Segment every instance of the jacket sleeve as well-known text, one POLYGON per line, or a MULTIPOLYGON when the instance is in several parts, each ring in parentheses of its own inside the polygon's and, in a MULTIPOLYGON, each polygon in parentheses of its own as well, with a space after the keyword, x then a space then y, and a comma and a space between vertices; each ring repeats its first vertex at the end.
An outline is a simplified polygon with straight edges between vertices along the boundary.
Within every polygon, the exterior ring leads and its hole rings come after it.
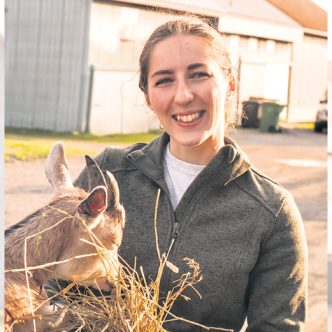
POLYGON ((281 207, 276 216, 274 225, 271 231, 261 245, 260 250, 260 254, 254 269, 250 274, 249 285, 247 292, 248 310, 247 317, 248 323, 247 332, 295 332, 304 331, 306 313, 307 293, 307 247, 302 219, 292 197, 288 193, 282 203, 281 207))

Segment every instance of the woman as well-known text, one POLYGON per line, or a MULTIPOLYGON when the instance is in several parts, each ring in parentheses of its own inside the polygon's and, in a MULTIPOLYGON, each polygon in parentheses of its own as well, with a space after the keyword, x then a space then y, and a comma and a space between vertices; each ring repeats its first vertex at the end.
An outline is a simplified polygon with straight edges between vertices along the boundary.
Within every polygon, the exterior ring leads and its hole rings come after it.
MULTIPOLYGON (((161 189, 157 222, 160 252, 169 252, 169 260, 181 270, 178 274, 166 269, 163 279, 163 288, 166 292, 173 287, 172 282, 188 269, 182 259, 189 256, 200 264, 204 280, 197 285, 201 300, 194 291, 186 293, 192 300, 178 300, 173 308, 173 314, 205 325, 240 330, 246 317, 248 321, 247 331, 264 332, 304 331, 306 299, 307 255, 303 225, 297 208, 286 190, 253 168, 245 155, 235 143, 225 136, 225 129, 229 124, 232 112, 230 105, 236 86, 230 60, 219 33, 202 21, 195 19, 170 21, 156 29, 147 41, 140 58, 140 87, 144 94, 148 106, 158 117, 165 133, 147 145, 138 143, 125 150, 108 148, 96 159, 101 168, 112 172, 118 181, 127 220, 120 255, 131 265, 137 256, 137 266, 143 266, 146 277, 155 275, 159 264, 154 235, 154 209, 158 189, 161 189)), ((174 322, 164 327, 170 331, 199 331, 198 327, 182 322, 174 322)), ((75 183, 87 189, 86 174, 84 170, 75 183)))

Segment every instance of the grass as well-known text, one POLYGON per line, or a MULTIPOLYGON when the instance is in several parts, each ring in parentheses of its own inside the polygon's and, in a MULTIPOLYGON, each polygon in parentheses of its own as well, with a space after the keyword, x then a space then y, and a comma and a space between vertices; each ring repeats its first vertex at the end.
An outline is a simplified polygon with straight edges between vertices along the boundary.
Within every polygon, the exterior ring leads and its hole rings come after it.
MULTIPOLYGON (((41 158, 46 158, 52 145, 51 141, 48 142, 44 140, 35 140, 29 139, 25 140, 22 138, 5 138, 5 161, 7 162, 13 160, 23 160, 23 161, 36 159, 41 158)), ((77 156, 87 154, 95 154, 95 151, 90 149, 84 149, 66 146, 66 151, 67 155, 72 156, 77 156)))
POLYGON ((66 155, 72 157, 87 154, 94 155, 98 152, 86 143, 103 143, 105 146, 114 144, 123 146, 132 144, 137 142, 141 142, 145 143, 149 142, 159 135, 160 131, 153 131, 148 133, 128 134, 117 134, 101 136, 93 135, 89 133, 80 133, 76 132, 66 133, 62 133, 53 131, 37 130, 24 129, 6 128, 5 133, 5 142, 4 146, 5 150, 5 161, 7 162, 13 160, 31 160, 41 158, 46 158, 51 147, 55 141, 61 141, 65 143, 66 149, 66 155))
MULTIPOLYGON (((80 133, 76 132, 64 133, 53 131, 10 128, 6 128, 5 133, 5 161, 8 162, 12 160, 31 160, 41 158, 46 158, 50 149, 55 141, 61 140, 65 143, 66 151, 66 155, 70 157, 79 156, 86 154, 95 155, 99 152, 93 146, 93 144, 102 144, 106 147, 108 145, 116 145, 127 146, 138 142, 147 143, 162 133, 157 130, 146 133, 126 134, 116 134, 101 136, 93 135, 89 133, 80 133)), ((280 126, 308 130, 313 130, 314 122, 292 123, 288 124, 280 121, 280 126)))
POLYGON ((66 139, 80 141, 87 141, 99 143, 110 143, 131 144, 137 142, 147 142, 158 136, 161 132, 157 130, 146 133, 124 134, 115 134, 100 136, 94 135, 90 133, 68 132, 64 133, 60 132, 44 130, 29 129, 7 128, 5 130, 5 137, 20 137, 44 139, 51 139, 49 140, 62 139, 60 140, 66 139))

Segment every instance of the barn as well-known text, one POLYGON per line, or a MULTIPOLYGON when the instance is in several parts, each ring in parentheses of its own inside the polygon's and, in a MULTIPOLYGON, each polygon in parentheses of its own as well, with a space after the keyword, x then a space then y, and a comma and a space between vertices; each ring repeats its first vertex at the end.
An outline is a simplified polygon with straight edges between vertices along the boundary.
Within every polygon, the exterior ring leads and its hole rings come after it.
POLYGON ((98 135, 117 133, 145 132, 157 128, 159 123, 145 105, 143 96, 138 88, 138 58, 145 40, 155 27, 170 18, 170 11, 181 13, 188 11, 209 18, 214 26, 223 34, 239 77, 239 96, 237 102, 239 111, 244 101, 255 99, 262 100, 272 100, 285 106, 281 117, 287 122, 305 122, 314 120, 316 110, 327 89, 327 14, 309 0, 294 0, 286 2, 278 0, 209 0, 202 2, 194 2, 187 0, 101 0, 55 0, 33 1, 7 0, 5 8, 6 39, 5 58, 5 125, 9 127, 46 129, 65 132, 76 131, 89 131, 98 135))

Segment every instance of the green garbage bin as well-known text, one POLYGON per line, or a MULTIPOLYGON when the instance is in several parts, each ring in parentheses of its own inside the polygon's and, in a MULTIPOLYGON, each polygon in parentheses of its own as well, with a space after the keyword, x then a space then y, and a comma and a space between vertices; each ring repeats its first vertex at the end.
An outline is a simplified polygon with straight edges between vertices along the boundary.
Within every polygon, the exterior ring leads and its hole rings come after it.
POLYGON ((259 125, 260 130, 264 131, 275 132, 279 131, 279 125, 278 127, 279 119, 279 115, 283 109, 284 106, 276 103, 268 102, 264 102, 261 104, 262 110, 262 116, 260 120, 260 127, 259 125))

